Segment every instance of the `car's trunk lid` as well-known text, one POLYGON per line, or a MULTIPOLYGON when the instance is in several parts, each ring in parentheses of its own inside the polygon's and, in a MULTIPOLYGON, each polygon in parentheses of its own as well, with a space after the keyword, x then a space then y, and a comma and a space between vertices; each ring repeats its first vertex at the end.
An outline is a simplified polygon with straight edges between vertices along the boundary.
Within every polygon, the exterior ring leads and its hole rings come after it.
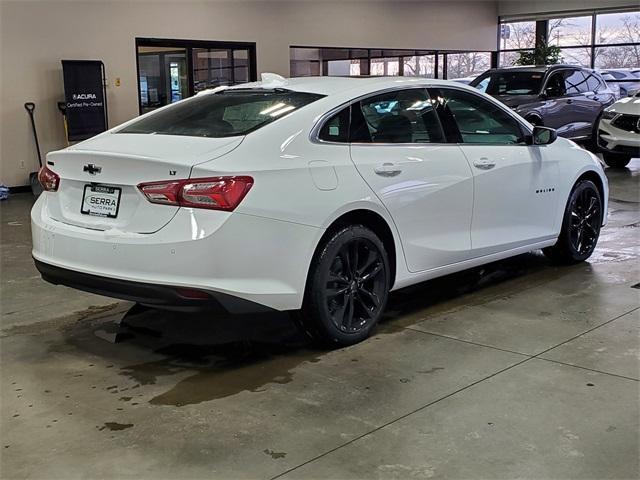
POLYGON ((151 233, 159 230, 171 220, 179 207, 149 203, 137 188, 138 183, 189 178, 193 166, 219 157, 235 149, 242 141, 243 137, 213 138, 160 135, 107 133, 67 149, 47 154, 47 166, 61 177, 59 191, 48 200, 48 213, 53 219, 76 226, 97 230, 120 230, 126 232, 151 233), (100 211, 101 206, 90 203, 115 202, 115 206, 100 211), (99 213, 103 216, 87 213, 99 213))

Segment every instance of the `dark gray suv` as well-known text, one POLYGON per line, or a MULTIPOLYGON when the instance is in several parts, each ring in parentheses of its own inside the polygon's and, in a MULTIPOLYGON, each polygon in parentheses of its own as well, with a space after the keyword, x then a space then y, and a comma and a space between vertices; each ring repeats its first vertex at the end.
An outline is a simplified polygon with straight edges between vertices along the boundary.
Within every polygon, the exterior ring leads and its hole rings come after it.
POLYGON ((470 85, 500 100, 534 125, 551 127, 557 130, 558 135, 580 141, 591 139, 595 123, 602 110, 615 102, 615 95, 598 73, 590 69, 568 65, 510 67, 489 70, 472 81, 470 85))

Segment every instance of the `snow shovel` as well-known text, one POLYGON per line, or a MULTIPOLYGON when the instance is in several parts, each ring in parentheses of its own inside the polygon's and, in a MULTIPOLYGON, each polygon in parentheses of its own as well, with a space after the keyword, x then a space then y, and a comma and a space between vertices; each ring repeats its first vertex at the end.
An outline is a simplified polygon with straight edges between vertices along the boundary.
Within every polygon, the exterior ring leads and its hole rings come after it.
MULTIPOLYGON (((42 161, 39 144, 35 122, 34 117, 35 104, 32 102, 28 102, 23 105, 30 117, 38 158, 40 169, 42 166, 42 161)), ((37 197, 42 191, 42 187, 38 180, 38 172, 31 172, 29 175, 29 180, 32 192, 37 197)))

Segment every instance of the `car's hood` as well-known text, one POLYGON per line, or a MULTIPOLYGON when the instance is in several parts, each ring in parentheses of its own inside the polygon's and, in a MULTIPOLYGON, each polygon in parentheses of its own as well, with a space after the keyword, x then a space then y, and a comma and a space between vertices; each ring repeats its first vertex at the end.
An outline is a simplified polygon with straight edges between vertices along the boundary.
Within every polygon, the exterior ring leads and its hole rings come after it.
POLYGON ((640 97, 625 97, 615 103, 606 110, 611 111, 618 113, 636 115, 640 115, 640 97))
POLYGON ((538 101, 538 95, 494 95, 494 99, 495 98, 506 105, 512 108, 518 107, 518 106, 531 103, 538 101))

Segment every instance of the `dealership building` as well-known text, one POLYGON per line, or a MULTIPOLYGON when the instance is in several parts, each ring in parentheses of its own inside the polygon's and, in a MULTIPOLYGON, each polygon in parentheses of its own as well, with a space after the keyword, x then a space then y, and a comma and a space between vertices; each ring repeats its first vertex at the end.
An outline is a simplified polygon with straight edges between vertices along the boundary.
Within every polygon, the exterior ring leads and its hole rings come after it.
POLYGON ((433 478, 631 479, 640 475, 640 5, 631 0, 315 0, 131 0, 0 0, 0 330, 0 478, 312 478, 316 479, 433 478))

